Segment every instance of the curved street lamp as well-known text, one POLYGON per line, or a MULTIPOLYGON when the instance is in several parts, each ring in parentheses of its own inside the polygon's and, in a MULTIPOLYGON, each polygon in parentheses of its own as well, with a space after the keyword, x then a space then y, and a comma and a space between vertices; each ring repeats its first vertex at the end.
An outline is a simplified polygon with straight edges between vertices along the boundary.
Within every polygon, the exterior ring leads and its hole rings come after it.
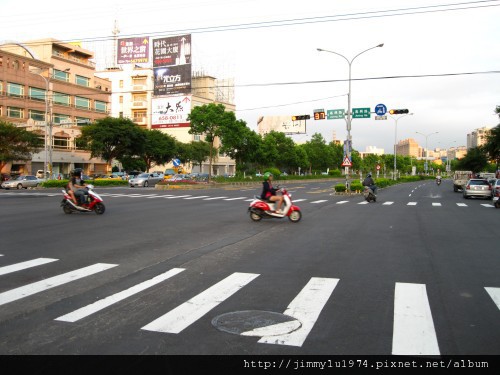
POLYGON ((399 119, 405 116, 409 115, 413 115, 413 113, 407 113, 409 114, 404 114, 397 118, 391 116, 389 116, 395 120, 395 134, 394 153, 394 167, 393 180, 396 180, 396 176, 397 164, 396 160, 397 154, 397 123, 399 119))
MULTIPOLYGON (((380 44, 362 51, 356 55, 350 60, 343 55, 339 53, 333 51, 317 48, 318 52, 326 52, 338 55, 345 59, 347 61, 349 68, 349 78, 348 105, 346 122, 347 124, 347 151, 346 153, 350 161, 351 159, 351 145, 352 145, 350 132, 351 130, 352 117, 351 108, 351 67, 353 62, 357 57, 366 52, 375 48, 382 47, 385 45, 382 43, 380 44)), ((348 188, 348 167, 346 167, 346 188, 348 188)))
POLYGON ((428 137, 435 134, 437 134, 440 132, 434 132, 429 134, 425 134, 418 132, 416 132, 416 133, 424 136, 426 140, 425 155, 425 162, 424 167, 425 165, 425 171, 427 175, 428 167, 428 146, 427 140, 428 142, 428 137))

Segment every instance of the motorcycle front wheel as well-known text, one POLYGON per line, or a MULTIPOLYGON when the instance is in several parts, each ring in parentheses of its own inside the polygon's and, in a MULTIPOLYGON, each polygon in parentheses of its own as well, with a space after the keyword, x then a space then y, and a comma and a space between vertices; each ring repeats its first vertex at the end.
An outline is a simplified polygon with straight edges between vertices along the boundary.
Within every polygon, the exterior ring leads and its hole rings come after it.
POLYGON ((289 220, 293 222, 299 222, 301 220, 301 216, 302 216, 300 211, 292 211, 289 216, 289 220))
POLYGON ((105 207, 103 203, 96 203, 94 210, 96 214, 100 215, 104 213, 105 211, 105 207))
POLYGON ((65 203, 63 206, 63 210, 65 214, 70 214, 72 213, 72 209, 68 203, 65 203))

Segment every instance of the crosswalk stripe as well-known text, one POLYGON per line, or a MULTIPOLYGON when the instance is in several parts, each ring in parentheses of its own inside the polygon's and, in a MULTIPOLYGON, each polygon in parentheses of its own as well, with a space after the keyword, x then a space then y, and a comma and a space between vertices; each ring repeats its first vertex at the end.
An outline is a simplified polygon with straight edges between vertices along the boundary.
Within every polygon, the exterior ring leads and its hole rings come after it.
POLYGON ((244 273, 234 273, 221 281, 184 303, 175 308, 142 328, 144 330, 169 333, 178 333, 180 332, 242 288, 254 279, 259 276, 258 274, 244 273))
POLYGON ((187 200, 199 199, 204 198, 210 197, 208 196, 196 196, 192 197, 184 198, 187 200))
POLYGON ((436 334, 427 295, 425 284, 396 283, 395 289, 394 306, 394 321, 392 350, 392 354, 397 355, 440 355, 436 334))
POLYGON ((493 300, 497 307, 500 309, 500 288, 489 287, 485 287, 486 291, 488 292, 490 296, 493 300))
POLYGON ((463 207, 467 207, 467 204, 463 203, 457 203, 457 206, 463 207))
POLYGON ((434 202, 433 201, 432 206, 441 206, 441 203, 438 203, 434 202))
POLYGON ((64 284, 76 280, 117 266, 117 264, 112 264, 99 263, 86 267, 53 277, 21 287, 4 292, 0 294, 0 305, 6 304, 17 300, 64 284))
POLYGON ((341 201, 337 202, 337 204, 344 204, 350 202, 348 201, 341 201))
POLYGON ((112 305, 113 304, 140 292, 174 276, 185 270, 181 268, 175 268, 144 282, 143 282, 125 290, 83 307, 72 312, 56 318, 57 321, 74 322, 86 317, 112 305))
POLYGON ((319 200, 317 201, 313 201, 309 203, 314 204, 320 203, 327 202, 327 200, 319 200))
POLYGON ((229 198, 223 200, 228 201, 239 200, 244 199, 247 197, 238 197, 234 198, 229 198))
POLYGON ((202 199, 205 200, 213 200, 218 199, 229 198, 225 196, 221 196, 219 197, 213 197, 202 199))
POLYGON ((317 278, 313 277, 289 305, 283 314, 293 317, 300 321, 302 325, 301 328, 289 333, 281 335, 272 335, 263 337, 257 342, 262 343, 283 345, 296 346, 302 346, 308 335, 312 329, 324 306, 330 297, 337 284, 340 279, 326 278, 317 278))
POLYGON ((395 202, 387 201, 389 202, 384 202, 383 205, 391 205, 395 202))
POLYGON ((308 200, 306 199, 295 199, 297 200, 294 199, 293 201, 294 203, 304 201, 308 200))
POLYGON ((490 204, 481 204, 481 206, 488 207, 494 207, 494 205, 490 204))
POLYGON ((417 205, 417 202, 408 202, 407 205, 409 206, 413 206, 417 205))
POLYGON ((362 202, 357 203, 361 205, 367 204, 370 202, 364 201, 360 201, 362 202))
POLYGON ((171 199, 184 198, 192 196, 193 195, 181 195, 179 196, 165 196, 165 199, 171 199))
POLYGON ((0 275, 3 275, 21 270, 45 264, 56 261, 59 259, 45 258, 38 258, 32 260, 18 263, 14 264, 8 266, 0 267, 0 275))

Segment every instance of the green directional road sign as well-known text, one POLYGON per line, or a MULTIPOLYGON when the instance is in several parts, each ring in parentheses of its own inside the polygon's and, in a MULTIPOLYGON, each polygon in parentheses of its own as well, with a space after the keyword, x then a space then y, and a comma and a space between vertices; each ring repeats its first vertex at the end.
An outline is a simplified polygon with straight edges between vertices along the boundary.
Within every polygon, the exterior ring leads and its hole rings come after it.
POLYGON ((353 108, 352 118, 370 118, 370 108, 353 108))
POLYGON ((328 120, 333 119, 340 119, 344 118, 345 113, 344 109, 335 109, 333 110, 327 110, 327 118, 328 120))

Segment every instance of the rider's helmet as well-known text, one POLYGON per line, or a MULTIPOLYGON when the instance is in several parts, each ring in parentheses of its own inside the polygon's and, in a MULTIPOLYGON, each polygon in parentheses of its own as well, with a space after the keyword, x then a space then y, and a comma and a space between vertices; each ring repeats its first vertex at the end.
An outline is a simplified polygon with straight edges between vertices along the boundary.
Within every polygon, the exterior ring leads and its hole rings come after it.
POLYGON ((264 181, 267 181, 271 175, 272 177, 273 175, 273 174, 269 172, 265 172, 263 176, 264 177, 264 181))
POLYGON ((71 171, 71 176, 76 177, 81 177, 82 172, 81 168, 76 168, 71 171))
POLYGON ((372 177, 371 173, 368 173, 367 176, 368 178, 372 177))

